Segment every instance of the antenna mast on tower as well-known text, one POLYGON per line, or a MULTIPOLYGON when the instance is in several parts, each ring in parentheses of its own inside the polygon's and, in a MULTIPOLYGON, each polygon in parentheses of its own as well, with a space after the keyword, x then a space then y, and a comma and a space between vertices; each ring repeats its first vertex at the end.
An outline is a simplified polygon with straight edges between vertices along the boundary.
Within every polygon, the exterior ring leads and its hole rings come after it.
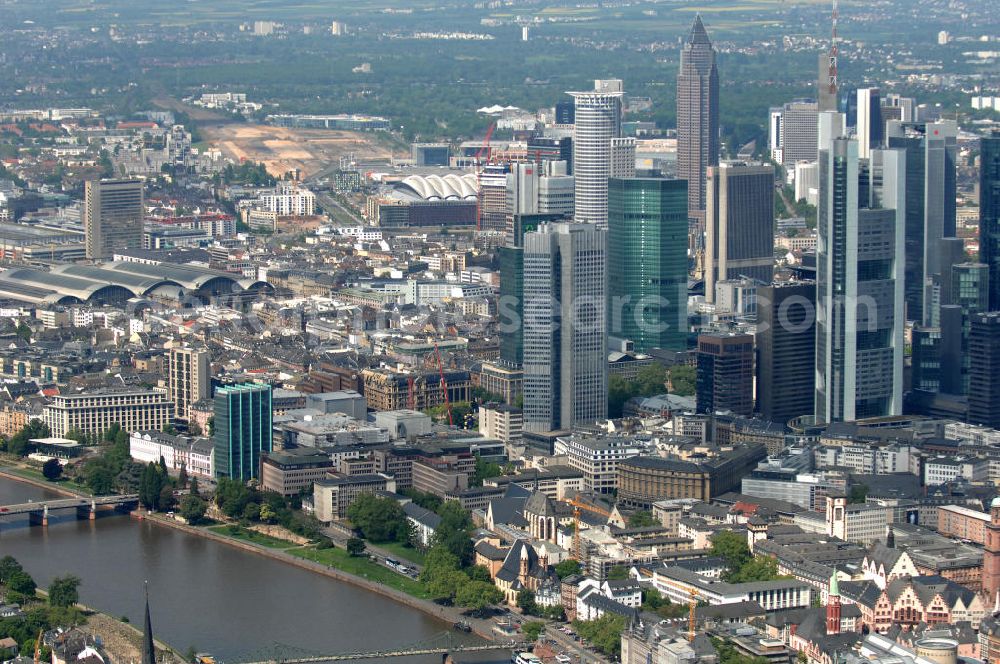
POLYGON ((829 59, 828 84, 828 90, 830 94, 836 96, 838 92, 839 85, 838 80, 838 37, 837 28, 839 13, 837 0, 833 0, 831 22, 832 26, 831 41, 831 45, 829 59))

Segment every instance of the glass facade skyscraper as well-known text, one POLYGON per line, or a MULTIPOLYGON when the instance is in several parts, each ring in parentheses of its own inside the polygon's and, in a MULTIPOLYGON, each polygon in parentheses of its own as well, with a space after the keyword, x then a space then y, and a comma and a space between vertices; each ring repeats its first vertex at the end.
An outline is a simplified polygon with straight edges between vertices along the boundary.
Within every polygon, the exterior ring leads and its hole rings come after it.
POLYGON ((523 283, 524 301, 523 357, 524 377, 524 430, 530 432, 544 432, 569 429, 582 424, 592 424, 607 417, 608 356, 606 316, 607 275, 606 270, 606 231, 593 224, 565 223, 547 223, 525 235, 523 283))
POLYGON ((994 132, 992 136, 981 138, 980 165, 980 223, 979 227, 980 239, 980 262, 987 264, 989 272, 989 311, 1000 311, 1000 132, 994 132))
POLYGON ((819 422, 853 421, 862 418, 898 415, 902 413, 903 321, 903 251, 905 159, 901 150, 873 150, 871 161, 859 159, 857 139, 836 138, 827 149, 820 149, 820 182, 817 243, 816 418, 819 422))
POLYGON ((272 389, 270 385, 253 383, 221 386, 216 391, 214 399, 214 442, 216 476, 246 481, 258 477, 260 472, 261 453, 272 451, 272 389))
POLYGON ((718 163, 719 151, 719 77, 716 62, 716 53, 699 15, 695 19, 690 35, 681 52, 679 73, 677 79, 677 175, 688 182, 689 214, 699 226, 703 224, 706 201, 706 186, 705 181, 707 168, 718 163))
POLYGON ((685 350, 687 342, 687 181, 656 178, 612 178, 609 183, 608 281, 609 291, 608 334, 613 337, 632 340, 637 351, 646 352, 653 348, 685 350))

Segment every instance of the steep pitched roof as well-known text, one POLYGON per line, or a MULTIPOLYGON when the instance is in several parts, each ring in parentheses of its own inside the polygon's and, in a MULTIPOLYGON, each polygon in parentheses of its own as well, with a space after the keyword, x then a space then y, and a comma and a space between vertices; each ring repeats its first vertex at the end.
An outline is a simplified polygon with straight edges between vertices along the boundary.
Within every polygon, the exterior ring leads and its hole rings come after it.
POLYGON ((694 21, 690 34, 688 42, 691 44, 706 44, 710 45, 711 43, 706 30, 703 24, 700 14, 697 14, 694 21))
POLYGON ((543 493, 539 491, 534 491, 524 504, 523 513, 546 517, 556 517, 556 509, 551 500, 543 493))

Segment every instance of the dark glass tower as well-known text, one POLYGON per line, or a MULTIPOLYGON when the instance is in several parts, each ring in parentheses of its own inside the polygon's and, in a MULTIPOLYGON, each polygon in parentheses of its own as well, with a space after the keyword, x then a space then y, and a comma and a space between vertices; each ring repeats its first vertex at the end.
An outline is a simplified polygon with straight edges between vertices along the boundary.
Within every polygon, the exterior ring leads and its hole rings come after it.
POLYGON ((939 280, 945 270, 950 272, 951 266, 941 264, 940 239, 954 237, 956 222, 956 182, 957 126, 952 120, 932 123, 907 123, 892 121, 888 127, 888 147, 906 150, 905 213, 905 294, 907 318, 931 326, 937 312, 932 311, 931 282, 936 276, 939 280))
POLYGON ((706 203, 706 179, 707 167, 718 164, 719 154, 719 78, 716 63, 716 54, 699 15, 695 19, 689 38, 681 53, 679 74, 677 80, 677 130, 678 134, 677 167, 678 177, 688 182, 688 201, 689 216, 697 221, 699 226, 704 223, 704 214, 706 203))
POLYGON ((994 132, 992 136, 981 138, 980 171, 980 262, 987 264, 989 271, 989 311, 1000 311, 1000 132, 994 132))
POLYGON ((752 335, 707 333, 698 336, 696 388, 697 413, 712 413, 722 411, 730 411, 736 414, 750 416, 753 410, 754 342, 752 335))
POLYGON ((608 332, 610 336, 633 340, 636 351, 645 352, 653 348, 680 350, 686 349, 687 273, 687 185, 686 181, 651 178, 612 178, 609 182, 608 274, 609 295, 608 332))
POLYGON ((214 400, 215 425, 213 438, 215 453, 215 476, 246 481, 259 476, 261 453, 272 451, 272 387, 265 384, 248 383, 218 387, 214 400))
POLYGON ((757 410, 767 420, 783 424, 796 417, 814 414, 814 390, 802 388, 813 384, 815 377, 815 321, 816 283, 809 281, 771 285, 757 288, 757 335, 758 351, 757 374, 757 410))
POLYGON ((972 315, 969 339, 970 368, 969 407, 968 418, 970 422, 1000 429, 1000 312, 992 312, 972 315))
POLYGON ((500 362, 508 368, 520 368, 523 360, 523 248, 519 247, 502 247, 498 249, 500 268, 500 300, 498 305, 500 332, 500 362))

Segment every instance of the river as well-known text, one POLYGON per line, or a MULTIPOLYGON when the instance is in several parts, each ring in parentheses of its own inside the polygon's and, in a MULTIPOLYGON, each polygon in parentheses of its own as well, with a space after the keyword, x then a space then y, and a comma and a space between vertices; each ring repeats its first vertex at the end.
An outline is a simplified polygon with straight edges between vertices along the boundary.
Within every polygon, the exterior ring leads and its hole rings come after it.
MULTIPOLYGON (((114 617, 126 616, 135 624, 141 624, 144 580, 148 582, 154 635, 183 653, 188 647, 212 653, 224 661, 257 661, 271 658, 382 649, 421 642, 448 631, 456 642, 476 639, 453 631, 450 625, 363 589, 289 565, 173 529, 123 516, 103 516, 95 522, 79 521, 71 513, 52 519, 48 528, 29 528, 25 522, 3 523, 0 529, 0 555, 14 555, 43 588, 56 576, 74 574, 82 579, 80 601, 114 617)), ((0 477, 0 505, 57 497, 51 492, 0 477)), ((440 662, 440 656, 395 658, 392 663, 440 662)))

